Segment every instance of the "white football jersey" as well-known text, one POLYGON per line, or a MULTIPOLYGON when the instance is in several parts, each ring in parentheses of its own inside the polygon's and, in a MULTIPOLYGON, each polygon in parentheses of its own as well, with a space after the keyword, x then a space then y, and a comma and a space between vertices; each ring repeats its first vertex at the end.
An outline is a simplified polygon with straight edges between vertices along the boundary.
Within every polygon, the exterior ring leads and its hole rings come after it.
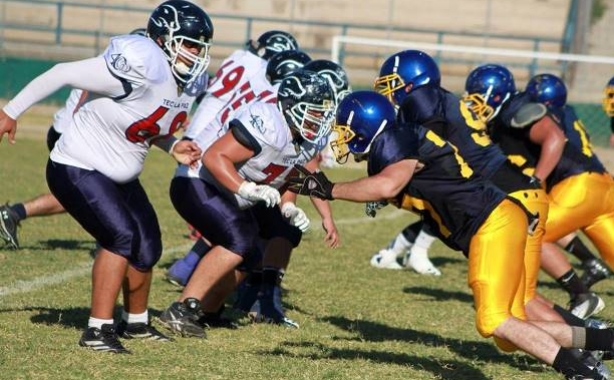
POLYGON ((80 100, 82 95, 86 95, 83 90, 77 89, 73 89, 70 93, 66 101, 65 106, 57 111, 54 115, 53 127, 55 131, 61 134, 70 126, 73 116, 80 104, 80 100))
POLYGON ((212 122, 226 104, 232 99, 236 92, 244 86, 246 82, 259 78, 266 80, 266 71, 267 61, 246 50, 237 50, 224 60, 210 83, 205 96, 199 105, 192 118, 185 134, 187 138, 195 138, 200 132, 204 128, 211 122, 212 122))
POLYGON ((110 39, 110 44, 102 56, 110 73, 123 83, 125 94, 115 98, 90 93, 73 117, 71 126, 62 135, 50 156, 53 161, 90 170, 96 170, 118 183, 125 183, 137 178, 142 170, 145 157, 152 142, 157 138, 174 134, 186 120, 195 98, 206 89, 206 75, 192 82, 181 92, 178 87, 167 60, 161 49, 151 39, 136 35, 125 35, 110 39))
MULTIPOLYGON (((324 147, 326 139, 322 139, 320 143, 316 144, 306 141, 296 144, 283 116, 275 104, 260 102, 254 102, 238 109, 233 120, 233 124, 240 124, 242 128, 258 142, 261 148, 260 152, 237 168, 239 175, 246 180, 260 184, 265 184, 279 189, 284 185, 295 164, 304 165, 315 157, 324 147)), ((208 170, 203 166, 200 171, 200 176, 203 180, 216 186, 222 191, 233 196, 239 207, 244 208, 251 207, 254 203, 232 193, 218 183, 208 170)))
MULTIPOLYGON (((233 119, 237 110, 252 102, 260 102, 276 104, 277 96, 277 91, 279 84, 273 85, 263 76, 257 75, 244 83, 221 109, 216 117, 205 125, 196 136, 191 139, 199 145, 203 152, 227 131, 229 127, 228 122, 233 119)), ((184 177, 199 178, 201 161, 196 166, 190 167, 186 165, 180 165, 177 169, 175 175, 184 177)), ((203 113, 199 113, 192 118, 191 123, 203 123, 202 118, 208 119, 208 116, 203 113)))

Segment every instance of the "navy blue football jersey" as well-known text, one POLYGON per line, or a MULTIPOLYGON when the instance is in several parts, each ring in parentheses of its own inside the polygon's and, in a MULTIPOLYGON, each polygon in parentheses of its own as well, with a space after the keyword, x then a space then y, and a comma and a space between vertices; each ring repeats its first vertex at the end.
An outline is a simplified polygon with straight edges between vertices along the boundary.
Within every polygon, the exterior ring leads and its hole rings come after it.
POLYGON ((506 193, 511 193, 516 191, 536 187, 530 183, 530 179, 508 161, 506 156, 499 146, 493 143, 488 133, 486 126, 466 105, 459 97, 438 86, 426 86, 417 89, 408 95, 400 108, 398 118, 400 122, 419 123, 456 147, 467 164, 478 174, 490 180, 506 193))
POLYGON ((589 136, 584 126, 577 116, 572 106, 565 105, 562 109, 552 110, 553 117, 557 118, 565 134, 567 141, 560 160, 547 181, 547 188, 551 187, 568 177, 586 172, 606 173, 606 170, 603 165, 593 151, 589 136))
POLYGON ((428 129, 415 125, 401 125, 384 131, 374 141, 369 155, 368 166, 368 175, 374 175, 382 171, 385 167, 405 159, 417 159, 424 166, 417 169, 407 186, 392 202, 398 206, 415 211, 422 215, 425 222, 431 226, 441 240, 453 249, 460 250, 467 254, 471 238, 496 206, 507 196, 490 182, 475 174, 463 159, 456 148, 428 129))

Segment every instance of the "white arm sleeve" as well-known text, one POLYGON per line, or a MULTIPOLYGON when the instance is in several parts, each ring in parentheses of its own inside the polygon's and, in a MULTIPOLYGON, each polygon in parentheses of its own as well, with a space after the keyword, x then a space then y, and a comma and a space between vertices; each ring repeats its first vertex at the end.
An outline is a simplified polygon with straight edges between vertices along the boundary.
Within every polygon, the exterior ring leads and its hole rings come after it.
POLYGON ((34 79, 15 96, 3 109, 6 114, 13 119, 16 119, 31 106, 44 99, 58 90, 65 86, 69 86, 86 90, 90 92, 112 97, 121 96, 125 92, 121 81, 110 73, 105 61, 102 56, 74 62, 58 64, 34 79))

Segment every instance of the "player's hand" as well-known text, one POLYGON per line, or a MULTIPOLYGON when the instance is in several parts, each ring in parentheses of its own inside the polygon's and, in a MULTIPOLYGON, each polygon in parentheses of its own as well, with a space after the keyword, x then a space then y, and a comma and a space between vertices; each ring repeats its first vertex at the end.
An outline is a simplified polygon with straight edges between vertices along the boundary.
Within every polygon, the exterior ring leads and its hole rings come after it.
POLYGON ((330 248, 337 248, 340 244, 340 240, 339 235, 333 220, 331 218, 327 218, 322 220, 322 226, 326 234, 324 239, 327 244, 330 248))
POLYGON ((320 198, 320 199, 333 200, 332 191, 334 184, 326 176, 323 172, 317 171, 312 173, 304 167, 300 165, 294 165, 294 168, 299 171, 299 175, 295 177, 290 177, 288 180, 289 186, 289 190, 295 193, 320 198))
POLYGON ((181 140, 176 143, 171 151, 171 154, 179 163, 191 166, 197 165, 202 153, 202 151, 198 145, 195 142, 187 140, 181 140))
POLYGON ((614 134, 613 132, 610 136, 609 141, 609 145, 610 147, 614 147, 614 134))
POLYGON ((388 202, 384 201, 374 201, 372 202, 367 202, 365 205, 365 212, 367 216, 374 218, 376 215, 377 211, 388 205, 388 202))
POLYGON ((310 225, 310 221, 305 212, 301 208, 297 207, 293 202, 287 202, 282 205, 281 211, 283 216, 289 220, 290 224, 298 228, 303 232, 305 232, 309 229, 310 225))
POLYGON ((272 207, 280 203, 281 199, 280 194, 278 190, 270 186, 266 185, 258 185, 254 182, 244 181, 240 186, 238 190, 237 194, 243 198, 255 202, 264 201, 267 207, 272 207))
POLYGON ((15 137, 17 125, 17 122, 6 114, 3 110, 0 109, 0 143, 4 135, 4 134, 8 134, 8 139, 9 143, 14 144, 15 142, 15 137))

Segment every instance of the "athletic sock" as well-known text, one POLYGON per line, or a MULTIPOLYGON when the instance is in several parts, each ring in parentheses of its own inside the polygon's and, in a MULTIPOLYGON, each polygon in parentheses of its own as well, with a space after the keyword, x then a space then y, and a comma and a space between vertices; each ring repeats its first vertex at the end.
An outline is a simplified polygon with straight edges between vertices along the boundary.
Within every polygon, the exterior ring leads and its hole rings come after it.
POLYGON ((102 325, 107 324, 113 325, 115 320, 111 319, 101 319, 95 318, 90 316, 88 322, 88 327, 94 327, 100 329, 102 328, 102 325))
POLYGON ((27 215, 25 207, 23 203, 17 203, 10 206, 9 207, 15 214, 18 218, 18 222, 27 218, 27 215))
POLYGON ((583 262, 592 259, 596 258, 590 250, 586 246, 578 236, 576 236, 563 248, 567 251, 571 253, 581 261, 583 262))
POLYGON ((129 324, 136 323, 143 323, 147 324, 149 322, 148 311, 147 309, 144 313, 135 314, 129 313, 123 309, 122 314, 122 320, 129 324))
POLYGON ((584 283, 582 282, 573 269, 571 269, 556 280, 570 295, 573 298, 578 294, 586 293, 589 292, 584 283))

